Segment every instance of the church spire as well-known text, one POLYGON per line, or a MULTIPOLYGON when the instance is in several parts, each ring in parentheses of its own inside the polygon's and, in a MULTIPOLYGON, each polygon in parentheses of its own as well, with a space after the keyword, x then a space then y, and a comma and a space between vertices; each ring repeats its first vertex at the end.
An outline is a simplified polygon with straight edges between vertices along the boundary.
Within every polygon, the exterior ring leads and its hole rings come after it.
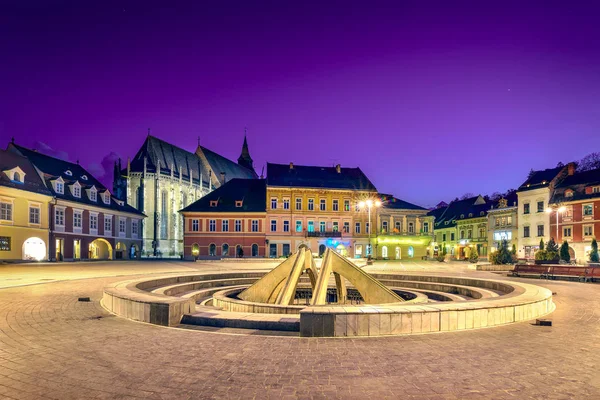
POLYGON ((246 134, 247 132, 245 127, 244 134, 244 140, 240 157, 238 159, 238 164, 242 166, 251 170, 253 170, 253 161, 250 155, 248 147, 246 134))

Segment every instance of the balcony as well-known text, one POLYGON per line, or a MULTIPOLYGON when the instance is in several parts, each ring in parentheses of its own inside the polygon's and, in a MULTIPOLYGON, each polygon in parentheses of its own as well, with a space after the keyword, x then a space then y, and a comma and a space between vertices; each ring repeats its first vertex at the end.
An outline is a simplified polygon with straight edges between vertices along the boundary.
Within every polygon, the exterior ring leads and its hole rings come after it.
POLYGON ((342 236, 342 232, 338 231, 315 231, 311 232, 307 231, 306 233, 306 237, 320 237, 337 238, 341 238, 342 236))

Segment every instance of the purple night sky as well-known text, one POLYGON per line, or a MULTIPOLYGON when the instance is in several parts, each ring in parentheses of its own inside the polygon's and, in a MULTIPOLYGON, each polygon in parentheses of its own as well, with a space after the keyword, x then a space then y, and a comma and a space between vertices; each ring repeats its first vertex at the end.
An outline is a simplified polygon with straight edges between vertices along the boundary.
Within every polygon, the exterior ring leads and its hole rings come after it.
POLYGON ((201 144, 232 159, 238 159, 246 125, 251 154, 259 174, 265 162, 325 165, 360 166, 380 190, 427 207, 469 192, 486 194, 519 186, 531 168, 542 169, 573 160, 600 149, 600 2, 586 1, 513 1, 413 1, 374 2, 328 1, 153 2, 149 1, 21 1, 4 1, 0 8, 0 145, 3 149, 14 135, 18 144, 47 150, 79 161, 100 177, 115 156, 132 157, 144 141, 149 126, 154 135, 194 152, 199 135, 201 144))

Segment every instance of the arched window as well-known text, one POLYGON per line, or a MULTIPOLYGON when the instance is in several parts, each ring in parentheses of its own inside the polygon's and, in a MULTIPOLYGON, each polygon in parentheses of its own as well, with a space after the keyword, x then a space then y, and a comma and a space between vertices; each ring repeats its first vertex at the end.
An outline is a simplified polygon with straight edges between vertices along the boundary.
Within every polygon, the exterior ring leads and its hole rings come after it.
POLYGON ((414 256, 414 250, 413 246, 409 246, 408 249, 408 256, 409 258, 413 258, 414 256))
POLYGON ((209 256, 216 256, 216 245, 213 243, 209 245, 209 256))
POLYGON ((229 245, 225 243, 225 244, 222 245, 222 256, 225 257, 229 255, 229 245))
POLYGON ((413 222, 409 222, 408 225, 408 232, 410 233, 414 233, 414 224, 413 222))
POLYGON ((168 194, 166 190, 163 190, 161 194, 161 199, 160 230, 160 239, 167 239, 168 221, 168 207, 167 203, 168 199, 168 194))
POLYGON ((21 178, 19 173, 18 172, 14 172, 13 180, 17 182, 21 182, 21 178))
POLYGON ((193 256, 195 257, 199 255, 199 245, 196 243, 195 242, 192 246, 192 250, 191 251, 193 256))
POLYGON ((382 258, 388 258, 388 250, 387 246, 382 246, 382 258))
POLYGON ((395 250, 395 257, 396 259, 400 259, 401 257, 401 251, 400 247, 396 247, 395 250))
POLYGON ((251 250, 252 254, 252 257, 258 257, 259 253, 259 248, 257 244, 252 244, 251 250))
POLYGON ((242 246, 238 244, 237 246, 236 244, 236 257, 240 257, 240 258, 244 256, 243 250, 242 246))

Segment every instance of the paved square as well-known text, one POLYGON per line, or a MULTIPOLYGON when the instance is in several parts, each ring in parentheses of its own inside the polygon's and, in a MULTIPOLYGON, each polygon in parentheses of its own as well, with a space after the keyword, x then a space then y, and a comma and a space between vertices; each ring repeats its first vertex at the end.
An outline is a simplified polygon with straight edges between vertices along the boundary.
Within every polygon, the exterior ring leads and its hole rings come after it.
MULTIPOLYGON (((550 328, 523 323, 473 331, 400 337, 345 339, 308 338, 226 334, 186 329, 166 328, 133 322, 110 315, 99 304, 103 286, 110 282, 142 276, 147 273, 240 268, 257 269, 271 264, 145 262, 141 263, 56 264, 47 266, 0 266, 0 311, 0 398, 25 399, 121 399, 136 398, 181 399, 227 398, 238 399, 347 399, 407 398, 412 399, 600 399, 600 285, 569 282, 524 281, 546 287, 557 293, 554 299, 558 309, 549 316, 555 324, 550 328), (92 297, 89 303, 76 301, 83 296, 92 297), (18 280, 29 286, 15 286, 18 280)), ((418 268, 420 273, 442 269, 444 273, 499 278, 494 274, 468 270, 464 264, 423 263, 405 263, 404 269, 418 268)), ((383 266, 377 263, 372 269, 381 270, 383 266)))

